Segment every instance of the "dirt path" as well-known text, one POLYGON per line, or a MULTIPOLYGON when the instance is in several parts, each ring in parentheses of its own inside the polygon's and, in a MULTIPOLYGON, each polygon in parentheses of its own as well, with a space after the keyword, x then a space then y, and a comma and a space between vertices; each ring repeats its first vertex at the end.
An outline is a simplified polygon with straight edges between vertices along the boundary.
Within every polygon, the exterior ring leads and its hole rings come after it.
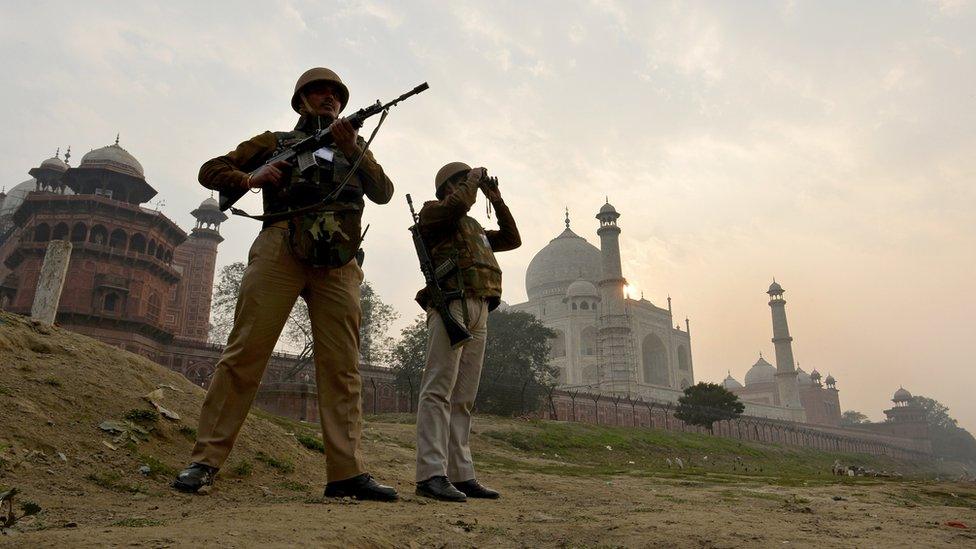
POLYGON ((401 503, 391 504, 322 500, 312 495, 300 496, 278 489, 269 496, 235 496, 219 490, 209 496, 187 496, 170 493, 144 498, 121 497, 107 505, 75 528, 53 528, 0 539, 1 544, 44 547, 134 546, 155 547, 198 546, 250 547, 348 546, 449 547, 635 546, 780 547, 787 545, 829 547, 972 546, 976 541, 976 532, 944 526, 948 519, 976 525, 976 509, 912 502, 912 495, 924 490, 950 498, 954 486, 910 483, 802 488, 764 487, 749 483, 713 485, 667 478, 572 478, 534 474, 500 475, 487 470, 482 477, 504 492, 504 498, 495 502, 475 501, 464 504, 436 503, 409 495, 405 481, 398 486, 406 494, 401 503), (133 526, 107 526, 123 521, 133 526))

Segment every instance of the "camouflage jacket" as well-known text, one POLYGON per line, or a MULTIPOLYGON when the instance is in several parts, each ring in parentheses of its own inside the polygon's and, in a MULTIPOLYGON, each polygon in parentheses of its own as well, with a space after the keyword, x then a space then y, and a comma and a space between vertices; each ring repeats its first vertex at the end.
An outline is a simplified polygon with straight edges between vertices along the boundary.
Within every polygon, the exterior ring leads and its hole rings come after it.
MULTIPOLYGON (((273 155, 279 145, 279 139, 315 131, 324 123, 315 117, 301 117, 293 132, 264 132, 239 144, 236 149, 206 162, 201 166, 198 177, 199 181, 204 187, 217 191, 226 191, 244 186, 248 174, 258 168, 273 155)), ((393 194, 393 184, 371 152, 367 151, 356 173, 347 187, 351 187, 375 203, 382 204, 389 202, 393 194)), ((268 206, 278 207, 280 202, 291 207, 307 205, 307 195, 303 193, 283 193, 290 196, 282 197, 282 189, 288 187, 287 183, 281 188, 267 191, 265 195, 266 214, 268 206)), ((347 166, 356 159, 348 159, 338 150, 333 150, 335 163, 347 166)), ((334 170, 330 182, 341 176, 340 170, 334 170)), ((364 206, 361 197, 358 202, 359 210, 364 206)), ((292 175, 286 174, 286 181, 290 181, 292 175)), ((365 142, 359 137, 360 148, 365 142)), ((328 193, 328 186, 323 186, 323 191, 328 193)))
MULTIPOLYGON (((449 258, 458 262, 460 272, 447 275, 440 283, 442 288, 452 290, 462 284, 465 297, 479 297, 487 299, 490 311, 497 307, 501 298, 501 272, 493 253, 515 249, 521 245, 520 236, 510 210, 501 199, 493 203, 500 230, 484 230, 475 219, 467 215, 477 196, 479 186, 474 182, 464 179, 455 192, 441 200, 426 202, 420 212, 419 221, 420 231, 436 266, 449 258)), ((425 310, 428 304, 427 287, 418 292, 416 300, 425 310)))
MULTIPOLYGON (((291 248, 298 258, 313 266, 339 267, 356 255, 361 243, 361 219, 364 206, 363 195, 378 204, 385 204, 392 198, 393 184, 368 150, 357 169, 335 200, 325 207, 325 211, 302 214, 290 220, 291 248)), ((258 168, 280 148, 297 142, 323 127, 326 121, 317 117, 301 117, 294 131, 288 132, 265 132, 240 144, 234 151, 206 162, 200 169, 199 180, 205 187, 219 191, 244 186, 248 173, 258 168)), ((303 177, 295 170, 287 171, 282 185, 265 187, 262 191, 265 214, 283 212, 321 201, 347 177, 355 158, 349 159, 335 147, 323 151, 322 157, 310 175, 303 177)), ((357 140, 360 149, 364 148, 365 142, 360 136, 357 140)), ((265 227, 274 221, 265 221, 265 227)))

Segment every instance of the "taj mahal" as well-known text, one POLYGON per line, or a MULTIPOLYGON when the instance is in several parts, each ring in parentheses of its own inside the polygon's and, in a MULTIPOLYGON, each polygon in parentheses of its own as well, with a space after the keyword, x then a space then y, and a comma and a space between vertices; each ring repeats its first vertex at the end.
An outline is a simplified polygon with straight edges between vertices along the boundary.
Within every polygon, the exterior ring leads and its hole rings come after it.
MULTIPOLYGON (((507 305, 507 310, 529 312, 557 334, 551 343, 550 362, 558 370, 558 389, 623 396, 659 402, 676 403, 685 388, 695 383, 690 324, 686 317, 683 327, 675 320, 670 296, 664 308, 644 298, 634 299, 625 294, 626 279, 622 271, 619 238, 622 231, 617 222, 621 215, 607 200, 596 214, 600 247, 596 247, 571 229, 568 210, 565 219, 565 229, 534 256, 526 271, 527 302, 507 305)), ((822 384, 818 373, 807 374, 795 366, 785 309, 784 288, 774 281, 767 291, 772 318, 776 366, 762 358, 749 369, 743 386, 730 375, 721 384, 741 397, 748 415, 796 422, 838 425, 842 416, 834 377, 828 377, 826 387, 822 384)))

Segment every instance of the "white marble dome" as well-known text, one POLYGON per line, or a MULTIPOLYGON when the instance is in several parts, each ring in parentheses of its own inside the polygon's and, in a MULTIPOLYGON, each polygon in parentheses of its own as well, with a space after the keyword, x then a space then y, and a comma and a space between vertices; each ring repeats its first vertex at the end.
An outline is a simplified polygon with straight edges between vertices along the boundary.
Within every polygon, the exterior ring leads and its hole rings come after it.
MULTIPOLYGON (((5 198, 0 206, 0 217, 13 214, 20 206, 24 201, 29 193, 36 190, 37 181, 34 177, 15 186, 7 192, 5 198)), ((62 194, 70 195, 75 193, 69 188, 64 188, 62 194)))
POLYGON ((139 178, 144 180, 144 171, 142 165, 128 152, 117 144, 115 144, 93 150, 83 156, 78 168, 99 169, 105 169, 126 175, 139 178))
POLYGON ((748 386, 760 383, 771 383, 775 381, 775 377, 776 369, 761 356, 756 363, 747 371, 745 378, 745 384, 748 386))
POLYGON ((202 202, 199 207, 201 209, 219 209, 219 205, 218 201, 211 197, 209 197, 202 202))
POLYGON ((6 216, 14 213, 24 201, 28 193, 36 190, 36 179, 32 178, 15 186, 8 191, 0 208, 0 216, 6 216))
POLYGON ((910 392, 903 388, 899 388, 894 394, 892 400, 895 402, 905 402, 909 401, 913 398, 910 392))
POLYGON ((532 300, 551 295, 563 296, 571 284, 580 279, 594 283, 600 279, 602 270, 601 253, 598 248, 576 234, 567 227, 563 232, 536 254, 529 264, 526 273, 526 291, 529 299, 532 300))

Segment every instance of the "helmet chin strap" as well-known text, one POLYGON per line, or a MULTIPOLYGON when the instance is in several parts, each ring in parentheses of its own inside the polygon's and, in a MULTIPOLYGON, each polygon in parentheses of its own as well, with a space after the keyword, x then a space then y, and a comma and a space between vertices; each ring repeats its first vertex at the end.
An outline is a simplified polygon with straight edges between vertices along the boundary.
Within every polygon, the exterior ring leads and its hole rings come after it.
POLYGON ((315 110, 308 101, 306 96, 303 92, 299 92, 299 97, 301 101, 305 116, 314 117, 319 126, 317 129, 322 130, 321 123, 322 119, 327 119, 329 124, 337 118, 333 116, 314 114, 315 110))

